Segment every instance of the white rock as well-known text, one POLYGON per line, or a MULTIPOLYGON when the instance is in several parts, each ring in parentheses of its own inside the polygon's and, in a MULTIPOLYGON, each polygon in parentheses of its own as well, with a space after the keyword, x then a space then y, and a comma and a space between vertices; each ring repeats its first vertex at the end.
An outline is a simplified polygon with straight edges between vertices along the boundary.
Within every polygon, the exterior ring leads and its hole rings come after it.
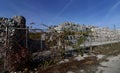
POLYGON ((105 55, 97 55, 97 60, 98 60, 102 59, 105 55))
POLYGON ((33 69, 36 71, 37 71, 37 68, 33 69))
POLYGON ((83 55, 84 58, 89 56, 86 54, 83 55))
POLYGON ((83 68, 82 70, 79 71, 83 73, 84 72, 83 68))
POLYGON ((59 63, 58 61, 58 64, 69 62, 69 59, 65 59, 63 61, 62 59, 59 63))
POLYGON ((76 72, 70 71, 66 72, 69 73, 74 73, 76 72))
POLYGON ((73 59, 75 59, 75 60, 79 61, 84 59, 85 58, 80 55, 79 55, 73 59))
POLYGON ((64 59, 64 62, 69 62, 69 59, 64 59))
POLYGON ((63 59, 62 61, 58 62, 58 64, 60 64, 64 63, 63 59))

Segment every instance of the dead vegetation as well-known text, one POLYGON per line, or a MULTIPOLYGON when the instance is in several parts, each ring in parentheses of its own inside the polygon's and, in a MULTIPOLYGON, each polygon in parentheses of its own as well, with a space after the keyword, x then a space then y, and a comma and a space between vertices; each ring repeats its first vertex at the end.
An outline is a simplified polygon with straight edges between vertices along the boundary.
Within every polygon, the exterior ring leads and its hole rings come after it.
POLYGON ((92 65, 94 65, 98 64, 97 59, 95 56, 91 56, 93 57, 88 57, 83 60, 79 61, 75 60, 71 60, 70 62, 60 64, 51 66, 45 69, 39 68, 38 69, 38 73, 65 73, 70 70, 74 70, 73 71, 80 69, 86 68, 92 65))
POLYGON ((83 69, 89 72, 85 72, 88 73, 89 73, 91 72, 87 70, 91 70, 93 68, 91 67, 99 66, 99 62, 104 61, 108 61, 106 58, 106 57, 111 56, 115 56, 119 54, 120 54, 120 48, 119 50, 120 44, 120 43, 115 43, 113 44, 109 44, 95 47, 94 50, 93 50, 96 55, 99 54, 105 55, 106 56, 102 59, 98 61, 96 57, 94 56, 95 57, 91 56, 93 57, 88 57, 83 60, 80 61, 72 60, 70 62, 64 63, 58 65, 54 65, 50 66, 47 68, 46 69, 38 68, 38 73, 67 73, 67 71, 71 70, 75 72, 76 71, 80 69, 83 69))
POLYGON ((120 43, 113 43, 115 44, 111 44, 99 46, 94 48, 94 53, 96 54, 100 54, 108 56, 112 56, 110 55, 115 56, 119 54, 120 54, 120 43))

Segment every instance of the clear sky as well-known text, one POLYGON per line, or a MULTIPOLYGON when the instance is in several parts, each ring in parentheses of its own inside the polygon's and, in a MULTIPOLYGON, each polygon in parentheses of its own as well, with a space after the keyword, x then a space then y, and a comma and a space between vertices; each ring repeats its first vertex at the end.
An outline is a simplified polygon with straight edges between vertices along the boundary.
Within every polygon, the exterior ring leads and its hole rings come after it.
POLYGON ((116 27, 119 28, 120 28, 120 0, 0 0, 0 17, 7 17, 9 18, 15 15, 20 15, 25 16, 27 20, 27 24, 32 23, 30 22, 34 22, 37 24, 33 26, 37 26, 42 23, 43 23, 50 26, 51 25, 57 25, 59 24, 67 21, 82 24, 91 25, 102 26, 106 26, 113 27, 113 24, 116 24, 116 27))

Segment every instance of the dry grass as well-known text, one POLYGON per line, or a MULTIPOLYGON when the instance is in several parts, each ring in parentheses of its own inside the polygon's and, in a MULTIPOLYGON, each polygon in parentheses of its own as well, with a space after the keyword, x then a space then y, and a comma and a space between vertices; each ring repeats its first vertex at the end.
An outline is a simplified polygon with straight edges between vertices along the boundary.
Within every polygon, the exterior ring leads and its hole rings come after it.
MULTIPOLYGON (((90 67, 92 67, 92 65, 99 65, 99 61, 100 62, 99 60, 98 62, 96 57, 88 57, 86 58, 85 59, 85 60, 78 61, 72 60, 70 62, 61 64, 59 65, 54 65, 47 68, 43 70, 44 69, 39 68, 39 73, 65 73, 70 70, 75 71, 79 69, 84 69, 89 70, 90 67)), ((120 54, 120 43, 116 43, 112 44, 109 44, 95 47, 94 50, 95 53, 98 54, 102 54, 106 56, 106 57, 111 56, 115 56, 119 54, 120 54)), ((104 61, 106 60, 105 58, 104 61)), ((102 59, 101 61, 103 61, 102 59)))
POLYGON ((115 44, 110 44, 96 47, 94 49, 94 53, 101 54, 108 56, 112 56, 110 55, 115 56, 119 54, 120 54, 120 43, 113 43, 115 44))
POLYGON ((60 64, 58 65, 54 65, 47 68, 43 70, 42 68, 39 68, 39 73, 65 73, 70 70, 75 70, 85 68, 89 65, 99 64, 97 62, 97 58, 95 57, 88 57, 83 60, 79 61, 73 60, 69 62, 60 64))

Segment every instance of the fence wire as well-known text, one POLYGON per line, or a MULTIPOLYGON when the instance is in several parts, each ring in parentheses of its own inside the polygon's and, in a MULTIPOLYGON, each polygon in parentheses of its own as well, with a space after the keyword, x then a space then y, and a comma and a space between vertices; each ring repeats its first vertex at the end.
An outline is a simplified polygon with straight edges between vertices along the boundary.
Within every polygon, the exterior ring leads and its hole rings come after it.
MULTIPOLYGON (((82 35, 83 34, 77 34, 80 32, 75 32, 74 37, 70 33, 69 37, 68 34, 66 39, 65 37, 66 35, 60 31, 60 30, 56 32, 55 30, 48 30, 38 29, 22 28, 0 28, 0 54, 1 54, 0 56, 1 58, 4 57, 4 62, 5 60, 4 67, 5 69, 9 69, 5 66, 8 66, 10 63, 8 65, 9 57, 8 55, 10 55, 9 51, 11 50, 11 45, 12 45, 11 41, 11 37, 13 41, 14 39, 14 43, 18 43, 19 47, 23 47, 26 48, 33 53, 39 52, 36 54, 44 55, 42 54, 46 55, 44 51, 44 53, 40 53, 43 52, 44 50, 48 51, 49 50, 52 52, 49 54, 55 57, 57 52, 57 54, 58 54, 65 51, 74 50, 74 49, 67 40, 72 41, 72 45, 77 44, 78 44, 75 39, 77 36, 77 38, 82 35), (19 35, 18 31, 24 31, 19 34, 21 35, 19 35), (24 43, 20 44, 19 43, 19 42, 23 42, 24 40, 24 43), (18 38, 16 39, 16 37, 18 37, 20 38, 18 38), (15 37, 13 36, 17 36, 15 37), (22 34, 23 33, 25 34, 22 34)), ((92 43, 98 43, 109 42, 109 43, 113 41, 119 42, 120 40, 120 35, 119 35, 115 33, 112 34, 114 35, 101 35, 103 34, 99 35, 100 34, 96 35, 92 33, 86 36, 83 37, 87 38, 80 44, 83 44, 84 48, 87 47, 93 46, 96 45, 92 43), (89 46, 86 45, 90 44, 89 45, 89 46)), ((47 53, 48 55, 48 52, 47 53)))

